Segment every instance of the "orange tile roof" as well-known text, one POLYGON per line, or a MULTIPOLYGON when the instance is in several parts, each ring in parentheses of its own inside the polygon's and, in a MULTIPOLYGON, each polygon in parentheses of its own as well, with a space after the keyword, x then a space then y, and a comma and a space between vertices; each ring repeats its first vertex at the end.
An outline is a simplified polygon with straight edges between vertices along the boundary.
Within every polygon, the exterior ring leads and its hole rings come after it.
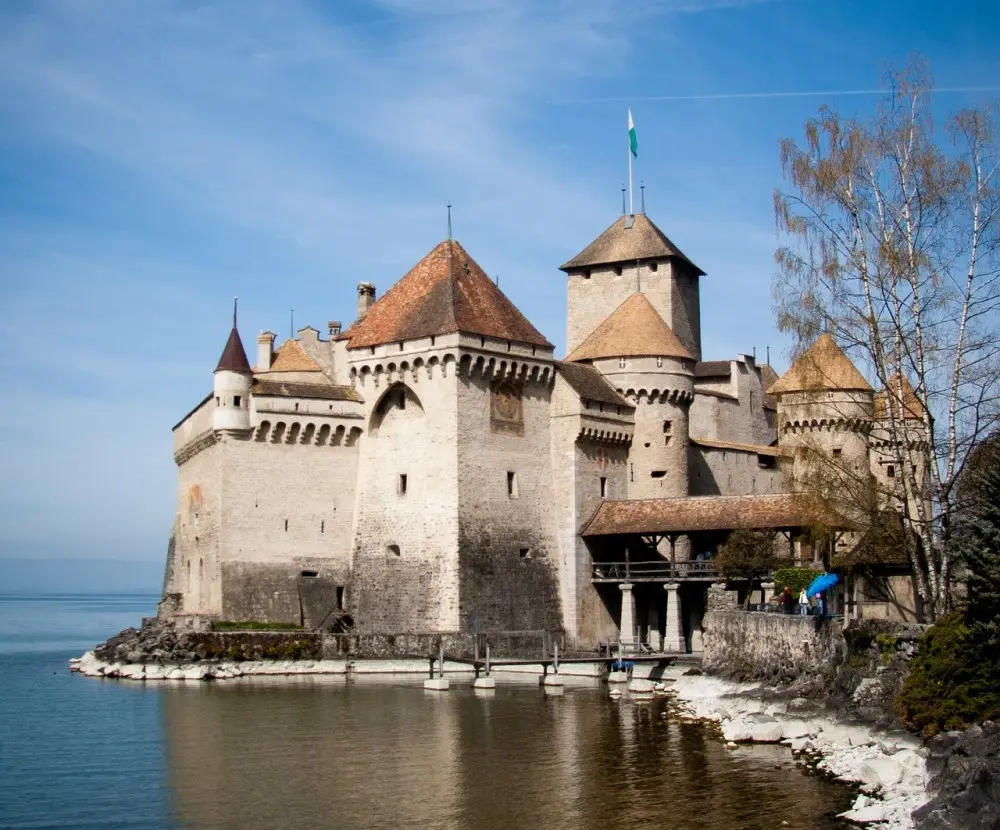
POLYGON ((652 306, 645 294, 637 293, 631 296, 588 336, 565 360, 572 361, 589 360, 610 357, 645 356, 658 356, 694 359, 667 324, 652 306))
POLYGON ((269 372, 322 372, 321 367, 307 354, 302 346, 297 340, 289 339, 275 351, 269 372))
POLYGON ((523 315, 457 241, 449 240, 439 244, 371 306, 364 318, 341 335, 352 349, 449 333, 460 332, 548 347, 552 345, 523 315))
POLYGON ((822 522, 835 526, 850 527, 850 523, 835 517, 814 497, 808 494, 795 494, 695 497, 615 501, 603 501, 581 534, 586 537, 609 535, 748 529, 809 527, 822 522))
POLYGON ((926 410, 909 381, 904 377, 900 378, 899 373, 894 373, 889 379, 886 388, 875 394, 874 402, 875 419, 889 419, 889 401, 898 399, 902 406, 902 417, 906 420, 918 420, 922 421, 926 410))
POLYGON ((775 395, 792 392, 831 390, 845 390, 872 391, 871 387, 854 365, 837 344, 832 335, 824 332, 793 364, 778 381, 766 389, 766 394, 775 395))
POLYGON ((705 275, 644 213, 619 217, 580 253, 562 265, 560 269, 566 271, 584 268, 589 266, 628 262, 633 264, 638 260, 673 258, 686 263, 699 275, 705 275))

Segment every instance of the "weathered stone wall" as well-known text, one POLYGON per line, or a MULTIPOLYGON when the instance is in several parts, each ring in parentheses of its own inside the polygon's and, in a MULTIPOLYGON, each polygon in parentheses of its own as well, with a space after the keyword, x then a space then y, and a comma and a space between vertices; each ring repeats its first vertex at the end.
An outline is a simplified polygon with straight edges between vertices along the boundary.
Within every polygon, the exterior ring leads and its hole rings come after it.
POLYGON ((182 594, 181 606, 185 613, 218 614, 221 609, 221 588, 218 559, 222 518, 222 443, 213 443, 182 462, 178 471, 177 511, 173 532, 173 565, 166 581, 170 582, 165 592, 182 594))
POLYGON ((559 563, 550 448, 551 384, 529 381, 523 384, 520 401, 521 425, 495 422, 491 409, 491 396, 496 380, 479 373, 462 373, 457 384, 459 537, 458 542, 459 589, 459 630, 495 629, 518 630, 559 630, 562 626, 559 580, 559 563))
POLYGON ((369 429, 361 444, 351 597, 351 606, 356 625, 362 630, 391 631, 455 630, 459 629, 457 563, 458 531, 457 452, 458 415, 456 367, 453 354, 443 360, 435 355, 414 371, 399 372, 392 381, 362 374, 359 389, 365 398, 369 429), (406 476, 405 493, 400 481, 406 476))
POLYGON ((761 457, 757 453, 738 450, 713 448, 691 444, 688 453, 691 495, 721 495, 772 494, 783 492, 783 475, 775 457, 763 456, 766 466, 761 467, 761 457))
POLYGON ((704 643, 703 665, 707 671, 745 680, 760 679, 772 682, 785 682, 826 673, 843 661, 846 650, 841 623, 838 619, 772 613, 746 612, 739 610, 711 610, 703 619, 704 643))

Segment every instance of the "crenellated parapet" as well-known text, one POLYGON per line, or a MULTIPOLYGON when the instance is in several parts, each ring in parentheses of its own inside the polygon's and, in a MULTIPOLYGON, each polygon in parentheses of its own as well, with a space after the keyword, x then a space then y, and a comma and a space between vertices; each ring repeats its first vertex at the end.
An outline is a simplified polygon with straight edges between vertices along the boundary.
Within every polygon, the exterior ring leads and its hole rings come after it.
POLYGON ((637 389, 630 388, 616 390, 637 407, 646 404, 670 404, 678 406, 690 406, 694 399, 694 394, 691 388, 657 388, 647 389, 643 388, 637 389))
POLYGON ((351 447, 356 445, 363 432, 359 425, 319 423, 309 421, 291 421, 283 419, 263 419, 254 429, 253 442, 265 445, 296 445, 322 447, 351 447))
POLYGON ((509 380, 529 384, 551 385, 554 375, 554 368, 552 362, 522 358, 502 358, 486 353, 480 354, 465 352, 456 349, 395 360, 385 358, 369 360, 354 360, 349 375, 352 386, 363 389, 378 389, 398 382, 418 384, 422 381, 433 381, 454 375, 485 378, 492 381, 509 380))
POLYGON ((619 429, 607 429, 594 426, 582 425, 578 436, 578 440, 585 440, 594 443, 612 445, 622 445, 626 446, 632 443, 633 437, 631 432, 619 429))
POLYGON ((835 432, 869 434, 872 429, 872 419, 862 416, 860 417, 829 417, 790 419, 783 422, 781 428, 782 434, 797 435, 812 433, 830 433, 835 432))

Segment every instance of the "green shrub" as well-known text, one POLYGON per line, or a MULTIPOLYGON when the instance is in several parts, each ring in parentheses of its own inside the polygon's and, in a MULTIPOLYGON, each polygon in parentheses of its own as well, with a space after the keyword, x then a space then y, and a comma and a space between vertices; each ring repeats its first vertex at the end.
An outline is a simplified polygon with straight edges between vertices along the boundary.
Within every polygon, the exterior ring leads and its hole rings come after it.
POLYGON ((917 654, 911 663, 910 671, 896 704, 903 723, 908 728, 928 736, 943 730, 960 729, 977 722, 1000 719, 1000 656, 995 649, 975 642, 963 613, 955 613, 941 618, 924 633, 919 642, 917 654))
POLYGON ((782 592, 785 586, 789 586, 797 600, 801 591, 808 586, 822 572, 807 568, 780 568, 774 571, 774 583, 776 592, 782 592))
POLYGON ((213 630, 220 631, 282 631, 303 630, 302 626, 296 623, 278 622, 252 621, 218 621, 212 624, 213 630))

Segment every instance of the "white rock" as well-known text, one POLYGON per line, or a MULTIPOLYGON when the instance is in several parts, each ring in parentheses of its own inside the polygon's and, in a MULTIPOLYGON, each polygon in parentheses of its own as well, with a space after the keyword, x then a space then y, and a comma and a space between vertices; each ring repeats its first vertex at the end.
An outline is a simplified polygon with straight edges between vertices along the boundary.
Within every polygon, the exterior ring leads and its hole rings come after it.
POLYGON ((202 680, 209 676, 209 671, 206 667, 194 665, 189 665, 182 667, 181 674, 183 680, 202 680))
POLYGON ((163 666, 156 664, 151 664, 146 666, 145 677, 146 681, 157 680, 161 680, 165 679, 168 670, 163 666))
POLYGON ((795 719, 781 719, 781 724, 785 738, 795 739, 817 735, 818 730, 817 725, 803 720, 795 719))
POLYGON ((164 679, 169 680, 184 680, 184 670, 179 666, 173 666, 168 669, 165 674, 164 679))
POLYGON ((145 677, 145 666, 141 664, 125 664, 119 671, 119 677, 127 679, 138 680, 143 680, 145 677))
POLYGON ((888 791, 902 780, 904 770, 900 763, 893 757, 878 757, 863 762, 860 767, 860 777, 866 784, 878 786, 884 791, 888 791))
POLYGON ((741 742, 768 743, 777 743, 783 738, 783 732, 781 724, 774 718, 767 719, 760 715, 753 715, 745 718, 723 721, 722 726, 723 737, 728 741, 741 742))
POLYGON ((884 803, 870 799, 865 796, 859 796, 852 809, 841 814, 841 818, 858 823, 867 823, 884 822, 887 817, 887 809, 884 803))
POLYGON ((628 692, 635 694, 652 694, 655 690, 655 685, 651 680, 639 678, 633 678, 628 685, 628 692))

